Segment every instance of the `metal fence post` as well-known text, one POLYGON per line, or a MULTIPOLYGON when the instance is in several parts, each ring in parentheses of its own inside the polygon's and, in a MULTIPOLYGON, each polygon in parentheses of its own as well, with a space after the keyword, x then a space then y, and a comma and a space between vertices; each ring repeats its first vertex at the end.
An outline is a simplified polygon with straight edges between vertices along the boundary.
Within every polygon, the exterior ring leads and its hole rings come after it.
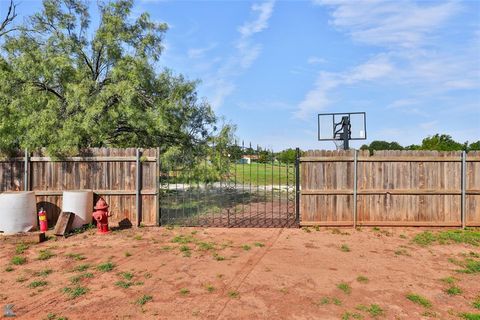
POLYGON ((466 226, 466 153, 464 150, 462 153, 461 175, 461 216, 462 228, 464 229, 466 226))
POLYGON ((30 191, 29 180, 29 157, 28 150, 26 147, 24 157, 24 191, 30 191))
POLYGON ((142 172, 141 167, 142 165, 140 159, 141 155, 141 151, 137 147, 136 152, 136 219, 137 217, 136 226, 139 227, 142 220, 141 196, 142 182, 141 176, 142 172))
POLYGON ((160 153, 160 149, 158 146, 156 149, 156 200, 155 198, 156 204, 156 225, 159 226, 161 225, 161 206, 160 202, 161 196, 161 180, 160 182, 161 176, 161 166, 160 153))
POLYGON ((357 166, 358 160, 357 162, 358 157, 357 156, 358 150, 354 150, 354 167, 353 195, 353 225, 355 229, 357 225, 357 166))
POLYGON ((295 200, 296 200, 295 204, 296 212, 296 222, 300 224, 300 149, 296 148, 295 172, 295 176, 296 196, 295 200))

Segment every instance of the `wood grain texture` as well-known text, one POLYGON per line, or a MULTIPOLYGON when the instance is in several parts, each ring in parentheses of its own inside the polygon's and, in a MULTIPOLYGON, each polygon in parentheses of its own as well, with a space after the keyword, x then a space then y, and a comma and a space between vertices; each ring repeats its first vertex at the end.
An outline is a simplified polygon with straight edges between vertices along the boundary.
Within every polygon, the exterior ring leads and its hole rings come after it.
MULTIPOLYGON (((50 225, 54 225, 57 220, 62 208, 62 191, 89 189, 95 191, 95 201, 100 197, 104 198, 110 206, 113 215, 110 219, 112 226, 121 223, 127 225, 135 220, 135 189, 136 177, 135 148, 118 149, 112 148, 93 148, 84 150, 75 157, 70 157, 63 159, 45 157, 43 151, 34 152, 30 159, 30 189, 36 192, 37 204, 39 208, 44 207, 50 225)), ((142 160, 142 183, 141 189, 143 225, 154 225, 156 220, 157 184, 157 149, 144 149, 142 160)), ((0 192, 9 191, 23 191, 24 165, 23 159, 19 154, 13 159, 22 159, 22 161, 12 161, 0 162, 0 192)))
MULTIPOLYGON (((371 156, 368 151, 359 151, 357 169, 357 217, 359 225, 439 226, 461 226, 461 152, 415 151, 377 151, 371 156)), ((344 225, 353 220, 352 196, 353 192, 353 150, 345 151, 308 151, 301 159, 301 220, 309 224, 316 223, 320 225, 344 225)), ((480 161, 480 152, 471 152, 467 154, 466 171, 466 216, 467 226, 478 226, 480 221, 480 161)))

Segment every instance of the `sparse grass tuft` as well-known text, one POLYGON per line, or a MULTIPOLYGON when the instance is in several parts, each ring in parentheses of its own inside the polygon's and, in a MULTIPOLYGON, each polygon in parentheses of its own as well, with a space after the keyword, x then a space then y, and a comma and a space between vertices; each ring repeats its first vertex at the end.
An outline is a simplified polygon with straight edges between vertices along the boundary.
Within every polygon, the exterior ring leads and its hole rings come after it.
POLYGON ((337 288, 341 290, 346 294, 350 294, 351 292, 351 288, 349 284, 345 283, 341 283, 337 285, 337 288))
POLYGON ((185 296, 189 294, 190 292, 190 290, 186 288, 181 288, 180 291, 179 291, 182 296, 185 296))
POLYGON ((86 259, 82 254, 78 254, 70 253, 65 255, 67 256, 67 257, 77 261, 85 260, 86 259))
POLYGON ((115 282, 115 285, 119 287, 124 288, 126 289, 130 287, 133 283, 129 282, 126 282, 122 280, 120 281, 115 282))
POLYGON ((216 291, 215 290, 214 286, 210 284, 206 284, 208 285, 205 285, 206 290, 211 293, 212 292, 216 291))
POLYGON ((124 253, 125 257, 129 257, 133 255, 132 254, 128 252, 126 252, 124 253))
POLYGON ((406 295, 406 298, 414 303, 422 306, 426 308, 430 308, 432 305, 430 301, 426 298, 420 295, 412 293, 406 295))
POLYGON ((142 306, 146 304, 148 302, 153 300, 153 297, 150 295, 144 295, 138 299, 137 300, 135 303, 136 304, 142 306))
POLYGON ((88 264, 81 264, 83 265, 79 265, 75 267, 74 267, 73 271, 77 272, 81 272, 85 271, 90 268, 90 265, 88 264))
POLYGON ((49 275, 54 271, 50 269, 46 269, 44 270, 38 271, 33 274, 36 276, 40 276, 45 277, 49 275))
POLYGON ((308 233, 311 233, 311 229, 307 227, 303 227, 302 230, 308 233))
POLYGON ((10 272, 14 271, 14 268, 11 266, 7 266, 5 269, 6 272, 10 272))
POLYGON ((400 250, 396 250, 395 253, 394 251, 395 255, 399 255, 410 256, 410 254, 408 253, 406 249, 398 249, 400 250))
POLYGON ((319 304, 322 305, 324 305, 332 303, 335 305, 339 306, 342 305, 342 301, 335 297, 329 298, 331 297, 324 297, 320 300, 319 304))
POLYGON ((358 276, 356 280, 358 281, 356 282, 364 283, 368 283, 369 281, 369 279, 365 276, 358 276))
POLYGON ((423 312, 422 313, 421 315, 425 317, 427 317, 436 318, 437 316, 438 315, 434 312, 429 310, 427 310, 423 312))
POLYGON ((232 291, 234 290, 228 292, 228 296, 231 298, 235 298, 239 297, 239 292, 237 291, 232 291))
POLYGON ((143 239, 141 235, 136 235, 132 238, 135 240, 142 240, 143 239))
POLYGON ((444 282, 444 283, 452 285, 453 284, 456 282, 456 278, 455 278, 451 276, 448 277, 446 277, 439 280, 443 282, 444 282))
POLYGON ((127 280, 131 280, 133 277, 134 276, 133 273, 127 272, 123 272, 119 274, 123 277, 123 278, 127 280))
POLYGON ((44 250, 40 250, 38 257, 38 260, 47 260, 55 256, 50 250, 46 249, 44 250))
POLYGON ((16 254, 23 254, 29 247, 29 245, 24 243, 21 243, 16 246, 16 254))
POLYGON ((480 294, 479 297, 478 295, 474 301, 473 300, 472 306, 475 308, 480 310, 480 294))
POLYGON ((470 274, 476 273, 480 273, 480 261, 478 261, 471 259, 466 259, 464 263, 464 265, 465 269, 461 270, 458 270, 458 272, 470 274))
POLYGON ((379 316, 384 315, 384 311, 383 310, 379 305, 375 304, 371 304, 370 306, 360 305, 359 305, 355 308, 358 310, 364 311, 369 313, 371 317, 375 317, 379 316))
POLYGON ((195 238, 190 235, 177 235, 170 241, 174 243, 186 244, 195 242, 195 238))
POLYGON ((359 319, 363 319, 363 317, 360 313, 350 312, 345 312, 342 316, 342 320, 359 319))
POLYGON ((350 233, 341 231, 341 230, 337 228, 333 228, 332 230, 332 234, 343 235, 350 235, 350 233))
POLYGON ((245 251, 249 251, 251 248, 251 246, 246 244, 242 246, 242 249, 245 251))
POLYGON ((21 265, 25 264, 27 260, 26 259, 25 257, 21 256, 15 256, 11 259, 11 263, 14 265, 21 265))
POLYGON ((62 289, 63 293, 68 295, 71 299, 75 299, 76 298, 86 294, 89 290, 88 289, 84 287, 77 286, 75 287, 66 287, 62 289))
POLYGON ((349 252, 351 251, 348 245, 344 244, 343 243, 340 249, 342 252, 349 252))
POLYGON ((255 242, 254 245, 256 247, 263 247, 266 245, 260 242, 255 242))
POLYGON ((181 245, 179 249, 182 253, 183 251, 183 256, 186 257, 190 257, 191 255, 191 251, 190 247, 189 247, 186 245, 182 245, 182 247, 181 245))
POLYGON ((445 290, 445 292, 449 295, 458 295, 462 293, 463 292, 462 289, 456 286, 452 286, 445 290))
POLYGON ((214 259, 218 261, 222 261, 225 260, 225 257, 222 256, 217 253, 214 253, 213 255, 214 259))
POLYGON ((198 244, 198 248, 201 250, 206 251, 215 249, 215 247, 214 243, 206 242, 199 242, 198 244))
POLYGON ((34 281, 32 282, 27 286, 30 288, 35 288, 45 286, 49 283, 46 281, 34 281))
POLYGON ((91 273, 84 273, 70 278, 71 283, 74 284, 78 284, 81 280, 89 278, 93 278, 95 276, 91 273))
POLYGON ((398 236, 402 239, 407 239, 407 236, 403 234, 401 234, 398 236))
POLYGON ((115 264, 111 262, 108 262, 101 264, 97 266, 97 270, 103 272, 107 272, 111 271, 115 268, 115 264))

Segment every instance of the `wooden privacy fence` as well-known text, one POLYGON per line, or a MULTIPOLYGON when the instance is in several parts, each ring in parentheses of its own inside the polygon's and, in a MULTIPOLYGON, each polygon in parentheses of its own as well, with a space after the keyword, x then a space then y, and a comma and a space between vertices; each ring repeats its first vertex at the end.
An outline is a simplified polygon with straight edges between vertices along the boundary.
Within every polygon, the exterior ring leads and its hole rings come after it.
POLYGON ((301 225, 348 226, 364 225, 369 226, 480 226, 480 152, 446 152, 424 151, 377 151, 371 157, 368 151, 307 151, 301 159, 301 190, 300 209, 301 225))
POLYGON ((43 156, 41 152, 31 154, 27 152, 22 156, 10 158, 0 158, 0 192, 29 190, 35 192, 38 207, 44 207, 50 224, 55 223, 62 208, 62 191, 88 189, 93 191, 96 197, 100 196, 104 198, 110 206, 110 210, 113 215, 110 219, 113 224, 128 225, 154 225, 158 224, 159 218, 158 183, 158 149, 149 149, 141 150, 133 148, 122 149, 104 148, 94 148, 82 151, 78 157, 69 157, 57 159, 43 156))

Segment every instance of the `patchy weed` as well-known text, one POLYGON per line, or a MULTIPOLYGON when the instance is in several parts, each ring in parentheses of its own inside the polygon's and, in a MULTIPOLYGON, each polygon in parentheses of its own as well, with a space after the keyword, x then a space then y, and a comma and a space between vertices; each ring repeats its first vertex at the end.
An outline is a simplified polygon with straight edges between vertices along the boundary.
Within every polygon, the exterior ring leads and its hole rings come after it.
POLYGON ((66 287, 62 289, 63 293, 67 295, 72 299, 74 299, 86 294, 89 290, 88 289, 84 287, 77 286, 75 287, 66 287))
POLYGON ((228 292, 228 296, 231 298, 235 298, 239 297, 239 292, 237 291, 232 291, 234 290, 228 292))
POLYGON ((263 247, 266 245, 260 242, 255 242, 254 245, 256 247, 263 247))
POLYGON ((74 267, 73 271, 78 272, 83 272, 90 268, 90 265, 88 264, 81 264, 83 265, 79 265, 75 267, 74 267))
POLYGON ((242 246, 242 249, 245 251, 249 251, 251 248, 251 246, 246 244, 242 246))
POLYGON ((124 253, 125 258, 126 257, 129 257, 133 255, 131 253, 127 251, 127 252, 124 253))
POLYGON ((351 251, 348 245, 344 244, 342 244, 342 246, 340 248, 341 251, 344 252, 349 252, 351 251))
POLYGON ((45 270, 38 271, 34 273, 35 276, 39 276, 46 277, 52 273, 54 271, 51 269, 43 269, 45 270))
POLYGON ((383 310, 379 305, 375 304, 371 304, 370 306, 360 305, 359 305, 355 308, 358 310, 364 311, 369 313, 371 317, 375 317, 379 316, 384 315, 384 311, 383 310))
POLYGON ((225 260, 225 257, 222 256, 217 253, 214 253, 213 256, 216 261, 221 261, 225 260))
POLYGON ((14 265, 21 265, 25 264, 27 260, 26 259, 25 257, 21 256, 15 256, 11 259, 11 263, 14 265))
POLYGON ((469 320, 480 320, 480 314, 478 313, 461 313, 462 314, 458 315, 464 319, 469 320))
POLYGON ((108 272, 112 271, 115 267, 116 265, 114 263, 110 262, 108 262, 98 265, 96 269, 99 271, 104 272, 108 272))
POLYGON ((480 295, 478 296, 477 296, 475 300, 472 302, 472 306, 475 308, 480 310, 480 295))
POLYGON ((445 290, 445 292, 449 295, 458 295, 462 293, 463 292, 462 289, 457 286, 452 286, 445 290))
POLYGON ((143 296, 136 300, 135 304, 142 306, 146 304, 148 302, 153 300, 153 297, 150 295, 143 295, 143 296))
POLYGON ((350 312, 345 312, 342 316, 342 320, 359 319, 363 319, 363 317, 360 313, 350 312))
POLYGON ((40 251, 37 258, 39 260, 47 260, 55 256, 50 250, 46 249, 44 250, 40 250, 40 251))
POLYGON ((369 279, 365 276, 359 275, 361 276, 358 276, 356 280, 358 281, 356 282, 364 283, 368 283, 369 281, 369 279))
POLYGON ((115 286, 116 286, 127 289, 128 288, 134 284, 130 282, 126 282, 122 280, 119 281, 115 282, 115 286))
POLYGON ((134 276, 133 273, 127 272, 123 272, 119 274, 123 277, 123 278, 127 280, 131 280, 133 277, 134 276))
POLYGON ((82 254, 78 254, 70 253, 65 255, 67 256, 67 257, 74 260, 79 261, 87 259, 82 254))
POLYGON ((32 282, 27 286, 30 288, 35 288, 45 286, 49 283, 46 281, 34 281, 32 282))
POLYGON ((29 245, 24 243, 21 243, 16 246, 16 254, 23 254, 29 247, 29 245))
POLYGON ((426 308, 430 308, 432 305, 430 301, 426 298, 420 295, 412 293, 410 293, 406 295, 406 298, 414 303, 422 306, 426 308))
POLYGON ((344 292, 346 294, 350 294, 351 292, 351 288, 349 284, 345 283, 341 283, 337 285, 337 288, 344 292))
POLYGON ((186 288, 181 288, 180 291, 179 291, 182 296, 185 296, 189 294, 190 292, 190 290, 186 288))
POLYGON ((213 285, 209 284, 205 285, 206 290, 211 293, 215 291, 215 289, 213 285))
POLYGON ((95 276, 91 273, 84 273, 70 278, 71 283, 73 284, 77 284, 84 279, 91 278, 92 278, 95 276))

